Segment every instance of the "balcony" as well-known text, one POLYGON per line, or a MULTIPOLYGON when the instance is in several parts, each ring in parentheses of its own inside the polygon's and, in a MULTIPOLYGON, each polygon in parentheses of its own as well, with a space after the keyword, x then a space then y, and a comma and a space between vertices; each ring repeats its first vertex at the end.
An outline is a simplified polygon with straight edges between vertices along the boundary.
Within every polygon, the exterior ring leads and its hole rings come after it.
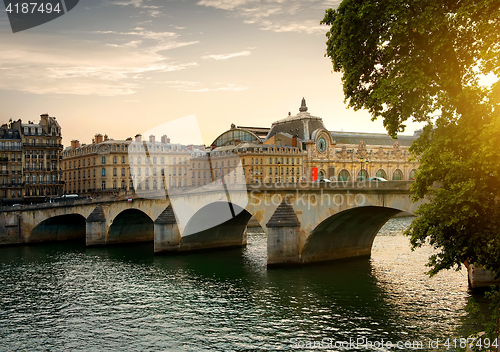
POLYGON ((35 143, 29 143, 31 144, 25 143, 23 146, 26 148, 53 148, 62 149, 64 145, 60 144, 53 144, 35 143))
POLYGON ((6 182, 4 183, 0 183, 0 188, 19 188, 23 187, 23 183, 21 182, 6 182))
POLYGON ((0 146, 0 150, 6 150, 21 151, 22 149, 22 147, 20 146, 0 146))

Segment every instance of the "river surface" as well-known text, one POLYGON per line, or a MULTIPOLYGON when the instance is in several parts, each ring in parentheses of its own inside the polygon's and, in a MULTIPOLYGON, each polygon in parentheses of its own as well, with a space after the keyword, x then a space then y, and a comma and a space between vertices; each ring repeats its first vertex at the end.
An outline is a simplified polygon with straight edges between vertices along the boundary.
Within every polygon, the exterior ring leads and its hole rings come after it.
POLYGON ((242 248, 169 256, 154 256, 152 244, 86 249, 83 243, 65 243, 7 247, 0 248, 0 351, 249 351, 273 350, 388 351, 414 351, 422 345, 426 351, 455 351, 453 339, 466 337, 476 324, 463 310, 469 296, 465 270, 441 273, 432 279, 425 275, 425 265, 432 248, 423 248, 412 252, 402 232, 410 223, 410 217, 389 220, 374 241, 372 258, 294 268, 266 269, 266 237, 260 228, 248 229, 248 246, 242 248))

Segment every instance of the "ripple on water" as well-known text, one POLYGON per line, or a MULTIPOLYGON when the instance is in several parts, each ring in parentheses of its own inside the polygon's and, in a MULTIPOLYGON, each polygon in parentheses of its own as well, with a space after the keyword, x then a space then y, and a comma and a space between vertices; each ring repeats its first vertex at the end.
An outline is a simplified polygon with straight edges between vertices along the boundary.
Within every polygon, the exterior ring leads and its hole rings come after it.
POLYGON ((150 245, 89 249, 76 244, 56 244, 26 247, 0 248, 0 276, 2 283, 0 294, 0 351, 66 350, 103 351, 203 351, 292 350, 292 341, 320 341, 325 338, 341 341, 359 338, 371 340, 408 341, 442 337, 464 337, 470 322, 462 310, 468 297, 466 276, 459 272, 444 272, 431 279, 425 275, 425 263, 433 249, 425 247, 414 252, 410 251, 408 239, 401 234, 412 219, 399 218, 388 221, 374 241, 372 258, 299 268, 266 270, 266 238, 261 229, 249 229, 247 248, 176 256, 154 257, 150 245))

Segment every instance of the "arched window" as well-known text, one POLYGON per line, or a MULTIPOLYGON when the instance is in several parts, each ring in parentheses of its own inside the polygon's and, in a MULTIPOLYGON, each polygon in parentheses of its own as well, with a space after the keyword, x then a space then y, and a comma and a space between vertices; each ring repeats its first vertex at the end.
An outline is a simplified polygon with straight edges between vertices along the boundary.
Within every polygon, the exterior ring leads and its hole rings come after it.
POLYGON ((376 177, 380 177, 386 179, 387 179, 387 177, 386 173, 383 169, 379 169, 376 174, 376 177))
POLYGON ((393 176, 393 180, 402 180, 403 178, 403 174, 401 170, 398 169, 394 171, 393 176))
POLYGON ((416 170, 414 169, 413 168, 410 172, 409 176, 409 180, 415 180, 416 170))
POLYGON ((350 177, 350 174, 348 170, 344 169, 339 172, 338 179, 340 181, 348 181, 350 177))
POLYGON ((365 169, 359 171, 357 177, 357 181, 364 181, 368 180, 368 173, 365 169))

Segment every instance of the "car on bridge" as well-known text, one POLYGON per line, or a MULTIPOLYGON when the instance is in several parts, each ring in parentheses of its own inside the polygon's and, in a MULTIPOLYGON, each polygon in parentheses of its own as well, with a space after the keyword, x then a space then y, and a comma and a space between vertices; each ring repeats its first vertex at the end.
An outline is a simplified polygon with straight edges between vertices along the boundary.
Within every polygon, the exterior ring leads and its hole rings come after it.
POLYGON ((381 177, 373 177, 369 178, 369 181, 387 181, 385 178, 381 177))

